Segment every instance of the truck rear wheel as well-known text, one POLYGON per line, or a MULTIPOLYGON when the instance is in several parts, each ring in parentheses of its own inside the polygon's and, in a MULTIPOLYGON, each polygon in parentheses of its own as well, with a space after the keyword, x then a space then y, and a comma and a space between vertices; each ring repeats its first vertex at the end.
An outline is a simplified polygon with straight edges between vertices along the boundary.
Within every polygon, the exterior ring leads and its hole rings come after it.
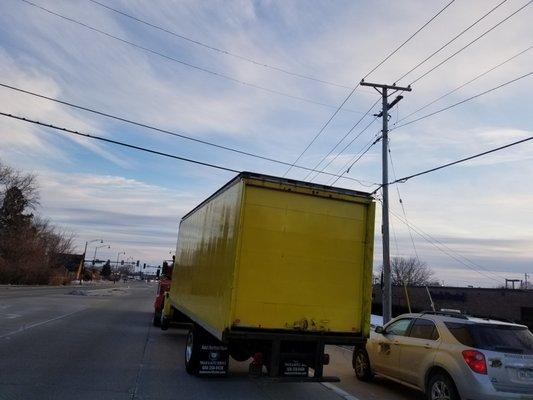
POLYGON ((170 323, 169 318, 168 318, 163 315, 161 315, 160 320, 160 326, 161 330, 168 330, 170 323))
POLYGON ((155 313, 154 311, 153 322, 153 326, 159 327, 161 324, 161 313, 156 311, 155 313))
POLYGON ((185 359, 185 368, 187 372, 192 375, 197 375, 199 370, 199 354, 201 346, 201 342, 199 330, 192 326, 189 330, 186 339, 184 359, 185 359))

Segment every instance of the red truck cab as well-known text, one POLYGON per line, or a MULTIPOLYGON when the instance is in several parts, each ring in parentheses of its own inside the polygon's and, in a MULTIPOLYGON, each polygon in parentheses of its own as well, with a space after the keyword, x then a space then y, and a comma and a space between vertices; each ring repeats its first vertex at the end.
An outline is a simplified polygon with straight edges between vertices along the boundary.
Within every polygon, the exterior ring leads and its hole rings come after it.
POLYGON ((154 309, 153 326, 160 326, 161 322, 162 313, 164 305, 164 294, 170 290, 171 281, 173 266, 173 260, 169 260, 163 262, 161 274, 160 273, 158 284, 156 296, 154 304, 154 309))

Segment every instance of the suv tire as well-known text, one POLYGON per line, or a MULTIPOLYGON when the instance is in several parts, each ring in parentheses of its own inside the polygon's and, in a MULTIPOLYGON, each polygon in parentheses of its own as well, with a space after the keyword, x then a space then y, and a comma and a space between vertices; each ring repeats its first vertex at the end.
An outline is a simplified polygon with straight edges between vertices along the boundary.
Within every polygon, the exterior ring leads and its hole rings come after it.
POLYGON ((426 392, 427 400, 461 400, 455 385, 452 379, 448 375, 444 373, 438 372, 430 377, 427 388, 426 392))
POLYGON ((352 363, 357 379, 361 381, 369 381, 373 379, 373 374, 371 370, 370 361, 367 353, 365 349, 360 348, 354 350, 352 363))

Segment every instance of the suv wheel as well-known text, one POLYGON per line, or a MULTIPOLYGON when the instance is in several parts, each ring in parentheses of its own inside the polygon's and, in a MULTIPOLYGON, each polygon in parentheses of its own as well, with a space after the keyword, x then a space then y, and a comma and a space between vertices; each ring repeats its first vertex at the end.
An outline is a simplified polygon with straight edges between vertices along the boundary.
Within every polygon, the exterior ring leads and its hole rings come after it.
POLYGON ((432 376, 428 382, 427 395, 427 400, 461 400, 458 394, 457 390, 453 381, 448 375, 441 373, 437 373, 432 376))
POLYGON ((374 377, 371 370, 369 358, 367 352, 363 349, 355 349, 353 356, 353 366, 357 378, 362 381, 369 381, 374 377))

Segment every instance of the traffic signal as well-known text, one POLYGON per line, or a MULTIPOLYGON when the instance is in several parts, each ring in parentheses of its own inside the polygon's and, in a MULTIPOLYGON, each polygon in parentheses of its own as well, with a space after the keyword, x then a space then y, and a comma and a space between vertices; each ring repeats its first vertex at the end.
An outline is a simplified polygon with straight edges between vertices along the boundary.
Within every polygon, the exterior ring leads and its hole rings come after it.
POLYGON ((144 269, 146 269, 146 263, 144 263, 143 268, 144 269))
POLYGON ((139 267, 139 265, 140 261, 138 259, 136 262, 136 266, 139 267))
POLYGON ((121 260, 121 265, 124 265, 124 260, 121 260))

